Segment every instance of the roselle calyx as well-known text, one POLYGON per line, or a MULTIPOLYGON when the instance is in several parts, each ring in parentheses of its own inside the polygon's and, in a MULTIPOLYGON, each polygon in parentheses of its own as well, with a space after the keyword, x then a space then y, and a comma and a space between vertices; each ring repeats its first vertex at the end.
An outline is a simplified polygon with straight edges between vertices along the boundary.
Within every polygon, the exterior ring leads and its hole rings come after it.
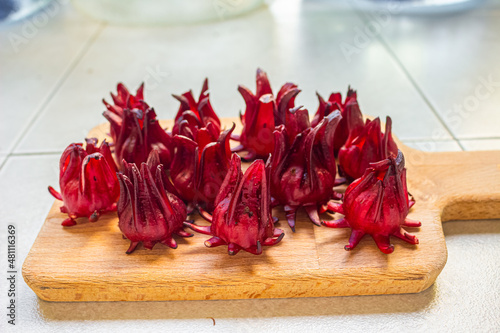
POLYGON ((391 118, 387 116, 385 127, 385 133, 382 133, 381 128, 380 119, 368 120, 358 133, 351 133, 345 144, 339 151, 339 163, 340 169, 345 177, 350 180, 356 179, 362 176, 371 163, 385 159, 391 156, 396 157, 398 150, 397 146, 393 139, 391 130, 392 124, 391 118))
POLYGON ((120 108, 122 109, 127 108, 131 109, 140 108, 144 105, 142 102, 144 99, 144 83, 141 84, 137 90, 135 95, 131 94, 127 88, 123 83, 117 83, 117 91, 116 95, 112 93, 110 94, 112 98, 114 105, 111 105, 103 99, 103 103, 107 106, 109 105, 115 111, 120 112, 115 108, 120 108))
POLYGON ((411 244, 418 244, 418 239, 413 235, 408 233, 403 227, 420 227, 421 223, 407 218, 409 210, 414 203, 409 197, 407 188, 405 163, 403 154, 399 150, 397 156, 392 155, 381 161, 371 164, 362 177, 350 184, 346 190, 342 204, 329 203, 328 208, 333 211, 345 215, 341 219, 333 221, 323 221, 326 226, 334 228, 351 228, 352 230, 348 245, 344 246, 346 250, 353 250, 364 235, 368 234, 372 236, 378 247, 382 252, 388 254, 394 252, 394 247, 390 242, 390 235, 395 236, 411 244))
MULTIPOLYGON (((105 99, 101 100, 106 107, 107 111, 115 115, 117 119, 123 118, 124 109, 132 109, 142 110, 140 122, 142 123, 144 113, 149 107, 144 100, 144 84, 143 82, 137 90, 135 95, 131 94, 125 85, 119 82, 117 86, 117 91, 116 95, 112 93, 110 94, 113 100, 113 104, 108 103, 105 99)), ((113 141, 116 142, 117 136, 115 130, 112 126, 110 129, 110 135, 113 141)))
POLYGON ((63 205, 60 209, 62 213, 67 213, 69 217, 61 223, 64 226, 72 226, 76 224, 76 218, 81 217, 86 217, 92 222, 97 221, 101 214, 116 210, 116 204, 119 194, 119 186, 116 174, 116 167, 112 157, 108 143, 104 140, 98 148, 97 146, 97 138, 88 139, 84 150, 82 143, 74 143, 69 145, 64 151, 61 157, 59 165, 60 169, 59 181, 61 192, 59 193, 49 185, 49 192, 57 199, 63 201, 63 205))
POLYGON ((244 100, 246 105, 246 109, 244 114, 240 116, 243 128, 240 136, 233 136, 236 140, 240 141, 240 146, 236 147, 233 151, 246 153, 240 153, 245 160, 252 160, 256 158, 267 158, 274 149, 274 139, 273 132, 276 126, 285 124, 286 120, 286 111, 290 109, 294 108, 294 101, 296 96, 300 91, 294 83, 287 83, 282 86, 276 97, 274 96, 266 73, 260 69, 257 69, 256 80, 256 93, 254 94, 247 88, 241 85, 237 88, 244 100))
POLYGON ((124 237, 130 241, 130 246, 126 252, 128 254, 132 253, 141 242, 146 249, 152 249, 157 242, 174 249, 178 247, 173 235, 188 237, 193 235, 184 231, 183 224, 187 216, 186 206, 178 197, 166 190, 163 182, 164 176, 163 165, 154 165, 158 162, 158 158, 149 158, 147 163, 142 163, 140 170, 134 163, 123 161, 124 173, 117 173, 120 185, 120 197, 118 204, 119 227, 124 237), (154 169, 154 175, 150 171, 154 169))
POLYGON ((335 156, 338 156, 338 152, 345 143, 351 132, 356 135, 363 126, 363 117, 358 104, 356 91, 348 87, 348 91, 344 102, 342 102, 342 97, 341 93, 332 93, 327 101, 324 100, 322 96, 317 93, 319 104, 317 111, 311 123, 314 128, 323 118, 332 112, 338 110, 341 112, 342 118, 337 127, 334 138, 334 148, 335 156))
POLYGON ((149 154, 153 149, 157 149, 159 153, 161 162, 165 166, 169 166, 171 162, 173 153, 172 140, 170 136, 166 131, 162 129, 156 117, 156 113, 152 107, 144 111, 137 109, 124 109, 122 118, 109 111, 103 113, 104 117, 110 122, 110 126, 116 134, 116 139, 114 143, 114 153, 117 161, 120 161, 120 169, 123 170, 124 166, 121 162, 124 160, 130 163, 135 163, 138 165, 146 161, 149 154))
POLYGON ((274 227, 274 220, 271 215, 269 179, 270 165, 265 166, 263 160, 257 160, 253 162, 243 175, 241 168, 241 158, 233 153, 230 169, 221 187, 215 202, 216 206, 210 226, 200 226, 187 222, 183 224, 198 232, 213 236, 204 243, 208 247, 214 247, 222 245, 228 245, 228 254, 235 255, 242 249, 250 253, 258 255, 262 253, 262 246, 271 246, 280 242, 284 235, 283 231, 274 227))
POLYGON ((290 228, 295 232, 295 218, 298 208, 304 207, 311 221, 317 225, 321 225, 318 215, 326 210, 326 205, 334 196, 333 188, 335 184, 336 168, 333 146, 333 137, 341 116, 339 111, 334 111, 327 116, 314 128, 308 128, 297 135, 291 145, 287 141, 287 129, 283 125, 278 127, 274 133, 275 139, 275 149, 271 158, 271 194, 278 204, 283 205, 290 228))
POLYGON ((287 110, 285 113, 285 120, 283 124, 278 127, 283 127, 287 130, 283 133, 285 133, 287 146, 291 146, 292 145, 297 136, 307 130, 311 129, 311 125, 309 119, 309 114, 307 109, 304 109, 300 106, 287 110))
POLYGON ((176 151, 170 169, 170 177, 172 184, 179 196, 186 202, 211 213, 215 207, 214 203, 220 188, 229 169, 231 154, 229 143, 230 137, 235 127, 234 123, 231 128, 222 132, 215 142, 209 142, 204 135, 200 135, 203 129, 198 132, 198 136, 193 139, 179 135, 174 136, 173 140, 176 151))
POLYGON ((179 109, 175 118, 172 135, 183 135, 191 138, 196 130, 203 128, 211 127, 215 129, 215 139, 217 138, 220 132, 220 121, 213 108, 210 102, 208 83, 208 79, 205 79, 202 88, 198 101, 195 100, 192 91, 185 92, 181 95, 173 95, 180 103, 179 109))
POLYGON ((316 113, 312 121, 312 125, 315 126, 325 117, 332 112, 337 110, 341 111, 341 115, 343 116, 343 111, 349 103, 353 101, 357 101, 357 92, 349 87, 344 101, 343 103, 342 98, 342 94, 339 92, 335 92, 330 94, 329 98, 325 101, 323 97, 318 93, 316 93, 319 101, 319 105, 316 113))
POLYGON ((274 116, 274 111, 276 107, 274 98, 271 94, 267 94, 257 99, 247 88, 240 87, 239 90, 245 100, 247 107, 244 115, 240 117, 243 125, 242 133, 239 137, 240 145, 232 151, 245 152, 247 153, 240 153, 245 160, 252 160, 256 158, 265 158, 273 151, 274 147, 273 132, 275 127, 274 116))

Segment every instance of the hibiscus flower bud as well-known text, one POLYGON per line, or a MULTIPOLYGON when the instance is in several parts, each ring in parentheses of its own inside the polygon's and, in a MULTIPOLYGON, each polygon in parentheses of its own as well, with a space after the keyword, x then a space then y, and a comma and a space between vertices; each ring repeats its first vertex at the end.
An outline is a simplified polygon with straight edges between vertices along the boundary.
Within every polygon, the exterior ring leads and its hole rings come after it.
MULTIPOLYGON (((163 182, 163 166, 157 164, 154 177, 150 170, 154 169, 154 165, 142 163, 140 171, 135 164, 124 161, 124 173, 117 173, 120 184, 120 198, 118 206, 119 227, 124 237, 131 241, 130 246, 126 252, 128 254, 132 253, 141 242, 146 249, 152 249, 156 243, 161 243, 174 249, 178 246, 172 235, 188 237, 193 235, 183 231, 183 223, 187 217, 186 206, 180 199, 173 194, 165 190, 163 182)), ((157 161, 157 159, 151 158, 147 162, 157 161)))
MULTIPOLYGON (((149 107, 144 101, 144 83, 141 84, 136 93, 136 95, 132 95, 129 91, 124 84, 120 83, 117 86, 117 94, 110 93, 114 104, 112 105, 103 99, 102 102, 107 107, 107 111, 115 115, 117 119, 123 118, 124 109, 137 109, 142 111, 142 112, 146 111, 149 107)), ((116 142, 117 134, 112 126, 110 129, 110 135, 113 141, 116 142)))
POLYGON ((315 128, 308 128, 296 136, 291 146, 287 140, 287 134, 288 128, 281 126, 274 132, 275 138, 275 149, 271 158, 272 167, 271 182, 271 194, 278 204, 283 204, 289 225, 294 232, 295 228, 295 217, 297 209, 304 206, 309 217, 313 223, 320 226, 319 213, 324 212, 324 206, 333 198, 336 173, 336 165, 333 150, 333 137, 337 126, 341 118, 339 110, 327 115, 315 128))
POLYGON ((385 128, 385 133, 382 133, 380 121, 379 117, 372 121, 367 120, 363 128, 360 129, 359 134, 353 132, 339 152, 339 161, 340 169, 345 176, 350 180, 356 179, 362 176, 371 163, 385 159, 391 156, 396 157, 398 150, 397 146, 392 137, 391 130, 392 121, 390 117, 387 117, 385 128))
POLYGON ((189 136, 186 131, 194 132, 197 129, 206 128, 210 122, 216 129, 216 137, 218 137, 220 130, 220 121, 213 108, 210 102, 208 86, 208 79, 205 79, 198 101, 195 100, 192 91, 188 91, 181 95, 173 95, 180 103, 179 109, 175 118, 174 125, 172 132, 172 135, 184 135, 189 136))
POLYGON ((262 246, 270 246, 279 243, 284 235, 282 230, 274 228, 274 220, 271 214, 270 204, 269 163, 266 167, 261 159, 253 162, 243 175, 241 168, 241 161, 239 155, 233 154, 230 170, 226 177, 215 202, 216 206, 210 226, 199 226, 185 221, 185 225, 198 232, 214 236, 205 242, 206 247, 214 247, 222 245, 228 245, 228 253, 233 256, 242 249, 250 253, 258 255, 262 253, 262 246))
POLYGON ((341 112, 342 118, 337 127, 334 138, 334 148, 335 156, 337 156, 340 149, 345 143, 351 131, 356 131, 363 126, 363 117, 357 101, 357 93, 349 87, 345 100, 343 103, 341 93, 332 93, 327 101, 324 100, 322 96, 317 93, 317 95, 319 102, 319 107, 311 123, 315 127, 323 118, 332 112, 338 110, 341 112))
POLYGON ((81 217, 86 217, 92 222, 97 221, 101 214, 116 210, 116 204, 119 194, 119 187, 116 175, 116 167, 112 157, 109 145, 104 140, 98 148, 97 145, 97 139, 87 139, 86 150, 81 143, 74 143, 69 145, 62 154, 60 161, 60 172, 59 181, 61 193, 49 186, 49 192, 57 199, 63 201, 63 205, 60 209, 62 213, 67 213, 69 217, 61 223, 64 226, 71 226, 76 224, 76 218, 81 217))
POLYGON ((351 228, 352 230, 348 245, 344 246, 346 250, 353 250, 364 235, 368 234, 372 236, 378 247, 382 252, 388 254, 394 252, 394 247, 390 242, 390 235, 395 236, 411 244, 418 244, 418 239, 413 235, 407 232, 403 227, 420 227, 421 223, 407 218, 409 210, 414 203, 409 197, 407 188, 405 163, 403 154, 399 150, 397 156, 392 155, 381 161, 371 164, 362 177, 350 184, 346 190, 342 204, 330 203, 328 208, 345 216, 339 220, 322 222, 327 226, 334 228, 351 228))
POLYGON ((179 135, 174 136, 173 140, 176 151, 170 169, 170 177, 172 186, 183 200, 211 213, 214 208, 214 204, 217 194, 229 168, 231 153, 229 143, 230 136, 235 127, 234 123, 232 128, 222 132, 215 142, 209 141, 208 134, 204 135, 199 135, 206 132, 200 129, 196 138, 190 138, 179 135))
POLYGON ((274 149, 274 139, 273 132, 276 126, 283 125, 287 122, 287 114, 289 110, 294 108, 294 101, 296 96, 300 91, 294 83, 287 83, 283 85, 275 98, 273 95, 271 87, 266 73, 258 68, 256 78, 256 93, 254 94, 247 88, 239 85, 238 89, 244 100, 246 105, 246 109, 244 115, 239 114, 243 125, 241 136, 233 136, 234 139, 240 141, 241 145, 233 149, 234 152, 238 152, 247 151, 239 154, 246 160, 252 160, 256 158, 267 158, 274 149))
MULTIPOLYGON (((139 165, 147 160, 149 153, 154 149, 158 150, 162 164, 168 167, 171 162, 173 151, 171 139, 170 135, 162 129, 157 119, 154 109, 150 108, 143 112, 138 109, 123 109, 123 116, 121 118, 108 111, 104 111, 104 116, 108 119, 111 127, 117 135, 116 141, 114 143, 114 152, 117 161, 125 161, 139 165)), ((124 166, 122 162, 119 168, 123 170, 124 166)))

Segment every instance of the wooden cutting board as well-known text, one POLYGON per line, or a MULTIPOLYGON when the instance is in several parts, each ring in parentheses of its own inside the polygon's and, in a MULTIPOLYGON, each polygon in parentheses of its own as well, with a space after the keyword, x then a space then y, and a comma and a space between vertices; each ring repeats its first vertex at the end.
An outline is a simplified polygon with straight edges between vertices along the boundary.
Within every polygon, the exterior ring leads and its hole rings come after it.
MULTIPOLYGON (((56 200, 23 266, 23 275, 26 282, 41 299, 51 301, 140 301, 222 299, 275 298, 417 293, 431 286, 447 261, 447 252, 442 227, 443 221, 500 218, 500 151, 427 153, 409 148, 398 141, 398 145, 405 155, 408 175, 408 188, 417 201, 408 218, 422 221, 422 228, 409 230, 421 240, 419 245, 411 245, 392 237, 395 252, 387 256, 379 251, 371 237, 365 236, 355 250, 348 252, 342 248, 348 243, 350 230, 318 227, 309 222, 304 211, 299 211, 296 233, 291 232, 280 209, 275 209, 273 215, 279 217, 278 227, 285 230, 285 237, 279 245, 264 248, 263 255, 256 256, 242 251, 235 256, 228 256, 226 247, 206 248, 203 243, 209 236, 198 234, 191 238, 176 239, 179 245, 176 251, 158 243, 151 252, 140 247, 131 255, 125 254, 130 242, 123 239, 117 225, 116 213, 102 216, 98 222, 92 224, 82 217, 74 227, 62 227, 61 222, 67 217, 58 210, 62 203, 56 200)), ((107 137, 108 125, 101 125, 91 131, 88 137, 98 137, 99 141, 107 137)), ((228 127, 234 121, 239 124, 236 119, 225 119, 222 125, 228 127)), ((172 128, 172 122, 161 122, 164 127, 172 128)), ((196 221, 201 224, 206 223, 201 217, 195 216, 196 221)), ((333 219, 325 213, 323 219, 333 219)), ((237 126, 236 133, 242 128, 237 126)))

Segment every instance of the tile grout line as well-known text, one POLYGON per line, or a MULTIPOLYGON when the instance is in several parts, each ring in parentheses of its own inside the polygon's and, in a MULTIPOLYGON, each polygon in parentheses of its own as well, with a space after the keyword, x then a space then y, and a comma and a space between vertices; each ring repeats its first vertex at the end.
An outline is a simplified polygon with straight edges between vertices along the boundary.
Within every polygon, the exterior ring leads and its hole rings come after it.
POLYGON ((452 138, 458 145, 462 151, 466 150, 460 141, 451 130, 439 113, 437 112, 435 107, 427 97, 418 84, 408 71, 401 61, 394 52, 389 45, 385 39, 381 36, 377 36, 377 38, 387 51, 405 75, 422 99, 432 112, 439 122, 444 128, 452 138))
POLYGON ((494 137, 469 137, 460 139, 458 140, 463 141, 480 140, 500 140, 500 137, 496 137, 492 136, 494 137))
POLYGON ((399 140, 403 142, 444 142, 455 142, 457 141, 453 138, 448 138, 450 139, 444 138, 435 139, 429 138, 412 138, 406 139, 404 138, 402 139, 398 137, 399 140))
POLYGON ((14 152, 9 155, 10 157, 29 156, 44 156, 57 155, 61 155, 62 152, 60 151, 42 151, 38 152, 26 152, 16 153, 14 152))
MULTIPOLYGON (((435 116, 439 122, 458 145, 462 151, 466 150, 460 141, 453 133, 449 127, 436 110, 434 106, 428 98, 403 64, 389 45, 385 39, 380 33, 375 38, 379 41, 402 71, 407 78, 428 107, 435 116)), ((354 8, 354 10, 365 24, 369 17, 365 14, 360 12, 358 8, 354 8)))
MULTIPOLYGON (((41 105, 35 113, 30 118, 27 124, 18 135, 11 147, 7 152, 4 160, 0 164, 0 171, 11 156, 22 156, 22 154, 15 154, 14 152, 23 139, 35 123, 40 117, 61 87, 94 43, 107 25, 106 23, 101 23, 97 29, 84 44, 83 48, 81 50, 70 63, 66 70, 62 74, 53 87, 46 98, 42 101, 41 105)), ((32 156, 37 154, 28 154, 32 156)))
POLYGON ((458 145, 462 151, 466 150, 460 141, 454 134, 446 123, 436 110, 434 106, 408 71, 401 61, 390 47, 385 39, 381 36, 377 36, 377 38, 387 51, 403 72, 412 85, 423 100, 435 116, 439 122, 458 145))

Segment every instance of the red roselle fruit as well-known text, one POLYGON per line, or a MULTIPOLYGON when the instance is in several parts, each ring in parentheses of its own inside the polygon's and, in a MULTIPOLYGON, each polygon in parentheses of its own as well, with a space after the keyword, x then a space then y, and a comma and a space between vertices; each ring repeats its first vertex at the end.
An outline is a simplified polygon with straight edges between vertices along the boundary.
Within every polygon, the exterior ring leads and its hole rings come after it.
MULTIPOLYGON (((137 109, 124 109, 122 119, 109 111, 105 111, 103 115, 110 122, 110 126, 117 135, 114 147, 116 160, 120 162, 124 160, 130 163, 135 163, 139 165, 147 160, 149 153, 154 149, 158 150, 162 164, 169 166, 171 162, 173 151, 171 139, 170 135, 162 129, 157 119, 154 109, 150 108, 144 111, 137 109)), ((120 164, 120 170, 124 168, 124 164, 120 164)))
POLYGON ((141 242, 146 249, 152 249, 156 243, 161 243, 175 249, 178 243, 171 236, 176 235, 184 237, 189 237, 193 235, 183 230, 183 223, 187 217, 186 206, 177 196, 165 190, 163 182, 164 176, 162 165, 155 165, 159 159, 150 157, 147 164, 142 162, 140 171, 135 164, 124 161, 124 173, 117 173, 120 185, 120 198, 118 206, 119 227, 125 238, 131 241, 130 246, 126 252, 128 254, 132 253, 141 242), (154 171, 154 176, 150 170, 154 171))
MULTIPOLYGON (((144 102, 144 84, 143 82, 137 90, 136 95, 132 95, 128 90, 124 84, 120 83, 117 86, 117 94, 110 93, 114 104, 112 105, 103 99, 102 101, 106 107, 108 111, 115 115, 119 118, 123 118, 124 109, 138 109, 144 112, 150 107, 144 102)), ((112 126, 110 129, 110 135, 114 142, 116 142, 118 132, 116 134, 112 126)))
POLYGON ((67 213, 69 217, 61 223, 64 226, 72 226, 76 224, 75 219, 79 217, 87 217, 92 222, 97 221, 101 214, 116 210, 116 204, 119 194, 119 187, 116 175, 116 167, 112 157, 109 145, 104 140, 98 148, 97 145, 97 139, 87 139, 86 150, 81 143, 71 144, 66 148, 61 157, 60 162, 60 173, 59 180, 61 193, 59 193, 49 185, 49 192, 57 199, 63 201, 63 205, 60 209, 62 213, 67 213))
POLYGON ((332 112, 338 110, 341 112, 342 118, 337 127, 334 138, 334 148, 335 156, 337 156, 340 149, 345 143, 348 137, 350 132, 354 131, 354 134, 358 134, 363 125, 363 117, 358 104, 356 91, 349 87, 345 100, 343 103, 341 93, 332 93, 327 101, 324 100, 321 95, 317 94, 319 105, 318 109, 311 123, 314 128, 323 118, 332 112))
POLYGON ((244 115, 239 114, 243 125, 243 129, 240 136, 234 136, 233 138, 240 141, 241 145, 232 150, 235 151, 247 151, 242 157, 247 160, 251 160, 257 158, 266 158, 274 149, 274 141, 273 132, 276 126, 286 123, 286 118, 285 111, 294 107, 294 101, 295 97, 300 91, 294 83, 286 83, 280 90, 275 99, 266 73, 258 68, 256 78, 256 93, 254 94, 247 88, 239 85, 238 89, 245 101, 246 105, 246 110, 244 115))
POLYGON ((371 164, 362 177, 356 180, 348 186, 344 196, 343 204, 329 203, 328 208, 345 216, 339 220, 322 222, 327 226, 334 228, 351 228, 352 232, 349 240, 349 244, 345 246, 346 250, 353 250, 365 234, 370 234, 382 252, 388 254, 394 252, 394 247, 390 242, 390 235, 395 236, 411 244, 418 244, 418 239, 404 230, 402 227, 421 227, 421 222, 411 220, 406 217, 414 201, 409 200, 406 181, 406 172, 403 154, 399 150, 396 158, 391 155, 387 159, 371 164))
POLYGON ((348 180, 356 179, 362 176, 371 163, 379 161, 387 158, 391 155, 395 157, 398 151, 397 146, 392 137, 391 130, 392 122, 390 117, 387 116, 384 135, 381 130, 380 118, 377 118, 373 121, 367 120, 363 128, 361 128, 358 135, 353 131, 344 145, 339 152, 339 168, 348 180))
POLYGON ((192 203, 200 209, 212 212, 214 208, 214 202, 229 168, 231 153, 229 143, 231 133, 234 129, 235 125, 233 124, 232 128, 224 131, 218 137, 215 142, 211 142, 208 128, 198 130, 198 135, 194 138, 190 138, 180 135, 176 135, 173 139, 176 150, 170 169, 170 177, 173 187, 180 198, 187 202, 192 203))
MULTIPOLYGON (((337 126, 341 118, 339 111, 335 111, 327 116, 314 128, 308 128, 296 136, 291 146, 287 141, 287 134, 288 128, 281 126, 274 132, 275 138, 275 150, 271 157, 271 194, 278 204, 283 204, 289 226, 295 232, 295 217, 298 207, 304 207, 309 217, 314 224, 321 225, 318 215, 326 210, 326 205, 334 196, 333 188, 335 183, 336 171, 336 165, 333 153, 333 137, 337 126)), ((302 116, 308 120, 307 114, 302 116)))
POLYGON ((192 138, 193 134, 188 134, 194 132, 198 129, 209 127, 209 123, 216 131, 216 139, 220 132, 220 121, 212 107, 209 98, 208 79, 205 79, 198 101, 195 100, 192 91, 188 91, 181 95, 172 95, 181 103, 177 114, 175 118, 175 123, 172 131, 172 135, 181 134, 192 138))
POLYGON ((292 145, 296 137, 301 133, 311 128, 309 117, 308 109, 304 109, 303 110, 301 106, 289 109, 285 112, 285 122, 280 127, 286 128, 285 134, 286 136, 286 141, 288 148, 292 145))
POLYGON ((279 243, 284 235, 283 231, 274 227, 274 221, 271 215, 270 202, 269 175, 269 165, 265 166, 263 160, 257 160, 253 162, 243 175, 241 168, 241 161, 239 155, 233 154, 230 169, 222 185, 216 200, 216 206, 210 226, 200 226, 187 222, 183 223, 195 231, 214 236, 205 242, 206 247, 214 247, 222 245, 228 245, 228 253, 233 256, 242 249, 253 254, 262 254, 262 246, 270 246, 279 243))
POLYGON ((117 107, 122 109, 127 108, 131 109, 136 108, 140 108, 144 104, 140 101, 144 101, 144 84, 143 82, 137 90, 135 95, 132 95, 123 83, 118 83, 117 88, 117 95, 110 93, 114 104, 113 106, 108 103, 103 99, 103 103, 108 107, 117 111, 117 107))
POLYGON ((274 111, 276 107, 274 97, 270 94, 266 94, 259 98, 253 95, 249 90, 244 90, 247 88, 240 87, 239 90, 245 100, 247 107, 244 115, 240 117, 243 125, 243 129, 239 139, 241 145, 232 150, 239 152, 246 151, 246 154, 241 154, 244 159, 251 160, 260 157, 265 158, 273 151, 274 147, 273 137, 272 133, 275 127, 274 116, 274 111))

